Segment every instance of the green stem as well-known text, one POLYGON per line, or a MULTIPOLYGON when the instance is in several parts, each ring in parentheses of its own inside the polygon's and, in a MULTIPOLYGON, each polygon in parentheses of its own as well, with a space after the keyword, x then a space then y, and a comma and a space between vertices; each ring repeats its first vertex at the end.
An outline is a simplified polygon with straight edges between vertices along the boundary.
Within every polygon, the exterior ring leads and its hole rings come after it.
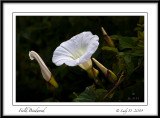
POLYGON ((115 85, 110 91, 111 92, 107 93, 108 94, 104 96, 103 101, 107 100, 106 99, 107 97, 108 99, 111 94, 118 86, 124 79, 123 77, 122 79, 124 72, 122 72, 120 77, 119 80, 115 85))
POLYGON ((93 65, 92 67, 92 71, 94 76, 95 83, 102 87, 104 89, 105 89, 101 81, 98 76, 99 75, 96 76, 93 65))

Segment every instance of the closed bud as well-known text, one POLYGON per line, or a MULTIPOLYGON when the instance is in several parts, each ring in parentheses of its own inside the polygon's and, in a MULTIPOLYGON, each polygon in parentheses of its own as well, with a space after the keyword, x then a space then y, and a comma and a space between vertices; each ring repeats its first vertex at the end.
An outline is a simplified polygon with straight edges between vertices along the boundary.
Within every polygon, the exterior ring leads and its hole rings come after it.
POLYGON ((115 47, 113 40, 110 38, 106 32, 103 27, 101 29, 104 36, 104 38, 106 42, 107 46, 111 47, 115 47))
POLYGON ((113 83, 117 80, 117 76, 110 70, 105 67, 99 62, 94 58, 92 58, 92 59, 102 72, 109 81, 113 83))
POLYGON ((86 70, 88 74, 88 75, 90 78, 94 78, 98 76, 99 71, 93 67, 91 68, 90 68, 86 70))
POLYGON ((33 60, 35 59, 38 63, 40 67, 42 75, 45 80, 51 84, 56 88, 58 88, 58 85, 56 81, 52 75, 52 74, 47 67, 39 55, 34 51, 30 51, 29 54, 30 59, 33 60))

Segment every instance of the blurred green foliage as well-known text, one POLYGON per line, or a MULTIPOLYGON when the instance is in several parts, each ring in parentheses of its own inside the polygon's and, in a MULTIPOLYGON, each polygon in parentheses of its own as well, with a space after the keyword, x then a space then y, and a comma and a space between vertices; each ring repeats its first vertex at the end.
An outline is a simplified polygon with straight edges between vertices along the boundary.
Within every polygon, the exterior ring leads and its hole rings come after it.
MULTIPOLYGON (((54 50, 63 42, 80 33, 84 31, 90 31, 94 34, 99 35, 99 46, 96 52, 92 56, 100 62, 107 68, 111 70, 116 74, 119 79, 121 72, 124 72, 124 80, 114 91, 106 101, 115 102, 144 102, 144 17, 136 16, 17 16, 16 19, 16 101, 19 102, 70 102, 74 101, 79 102, 90 102, 102 101, 104 97, 114 86, 114 84, 109 82, 105 77, 99 69, 99 77, 103 84, 104 88, 102 88, 95 84, 94 80, 89 78, 86 72, 78 66, 74 67, 71 67, 64 65, 58 67, 52 63, 52 58, 54 50), (46 64, 52 73, 59 85, 59 88, 53 90, 53 87, 48 84, 42 77, 38 63, 30 60, 28 55, 31 50, 35 51, 39 54, 46 64), (115 44, 115 48, 107 46, 100 28, 103 27, 114 42, 115 44)), ((94 63, 93 62, 93 66, 98 69, 94 63)))

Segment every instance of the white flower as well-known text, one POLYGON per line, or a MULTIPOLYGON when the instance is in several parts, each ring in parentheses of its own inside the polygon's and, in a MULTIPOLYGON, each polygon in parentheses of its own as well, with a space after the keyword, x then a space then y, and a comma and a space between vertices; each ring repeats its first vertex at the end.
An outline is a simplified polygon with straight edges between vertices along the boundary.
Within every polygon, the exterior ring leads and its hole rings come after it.
POLYGON ((83 32, 62 43, 61 43, 59 47, 56 48, 53 54, 53 58, 52 59, 53 63, 54 63, 58 66, 65 64, 69 66, 75 66, 79 65, 82 69, 87 70, 91 68, 92 67, 92 63, 91 59, 90 59, 93 53, 97 50, 99 43, 99 37, 97 35, 93 35, 92 33, 88 31, 89 32, 83 32))
POLYGON ((30 51, 29 54, 30 59, 32 60, 36 59, 34 60, 37 60, 38 64, 39 63, 42 75, 45 80, 50 83, 56 88, 58 87, 58 85, 54 78, 53 78, 52 74, 47 67, 39 55, 34 51, 30 51))

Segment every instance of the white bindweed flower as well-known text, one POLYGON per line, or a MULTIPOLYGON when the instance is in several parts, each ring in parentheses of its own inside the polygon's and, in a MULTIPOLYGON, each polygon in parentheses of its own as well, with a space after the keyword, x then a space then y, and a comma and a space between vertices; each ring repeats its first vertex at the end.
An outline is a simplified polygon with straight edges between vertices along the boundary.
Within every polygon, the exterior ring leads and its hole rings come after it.
POLYGON ((30 59, 33 60, 35 59, 39 64, 43 78, 48 82, 51 84, 56 88, 58 87, 58 85, 53 76, 52 75, 52 74, 47 67, 39 55, 34 51, 30 51, 29 54, 30 59))
POLYGON ((97 50, 99 43, 99 37, 97 35, 93 35, 92 33, 88 31, 89 32, 83 32, 62 43, 61 43, 59 47, 56 48, 53 54, 53 58, 52 59, 53 63, 54 63, 58 66, 65 64, 69 66, 76 66, 78 65, 83 69, 87 71, 91 69, 92 67, 92 63, 91 59, 90 59, 93 53, 97 50))

